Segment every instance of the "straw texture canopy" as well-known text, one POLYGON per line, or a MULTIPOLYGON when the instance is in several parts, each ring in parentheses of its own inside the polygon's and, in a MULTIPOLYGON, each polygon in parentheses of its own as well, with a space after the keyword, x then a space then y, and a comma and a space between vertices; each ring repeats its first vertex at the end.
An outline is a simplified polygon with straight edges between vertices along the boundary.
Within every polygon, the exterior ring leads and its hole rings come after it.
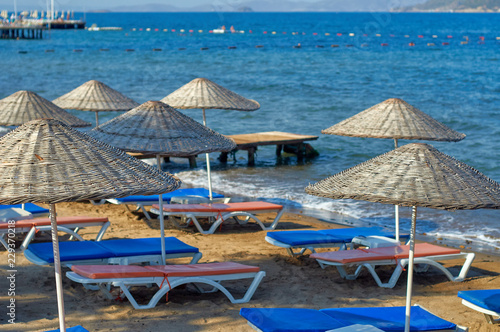
POLYGON ((161 100, 163 102, 175 108, 182 109, 222 109, 227 110, 254 111, 260 108, 260 104, 256 101, 245 98, 209 80, 205 78, 196 78, 161 100))
POLYGON ((453 130, 416 108, 401 99, 395 98, 391 98, 351 117, 329 128, 321 131, 325 134, 356 137, 388 138, 399 139, 412 139, 442 141, 459 141, 465 138, 465 134, 453 130))
POLYGON ((95 128, 89 133, 92 137, 129 152, 148 152, 161 155, 182 157, 205 153, 220 151, 230 151, 236 148, 234 141, 214 131, 167 105, 158 101, 149 101, 95 128))
POLYGON ((113 147, 99 141, 56 120, 50 119, 42 119, 29 122, 0 138, 0 204, 14 204, 32 202, 51 203, 123 197, 136 194, 145 195, 164 193, 177 189, 181 182, 175 177, 167 173, 161 172, 113 147))
POLYGON ((305 189, 307 193, 318 196, 339 199, 347 198, 408 206, 416 206, 450 210, 461 209, 474 209, 485 208, 496 209, 500 208, 500 184, 490 179, 475 169, 441 152, 429 145, 421 143, 412 143, 404 146, 369 160, 309 186, 305 189))
POLYGON ((127 111, 139 105, 138 103, 120 93, 101 82, 94 80, 90 80, 75 89, 60 97, 54 100, 53 103, 64 109, 70 109, 86 111, 127 111))
POLYGON ((5 98, 0 100, 0 126, 18 126, 35 119, 48 118, 59 120, 68 125, 74 127, 84 127, 92 125, 67 112, 46 99, 41 97, 35 93, 30 91, 19 91, 5 98))

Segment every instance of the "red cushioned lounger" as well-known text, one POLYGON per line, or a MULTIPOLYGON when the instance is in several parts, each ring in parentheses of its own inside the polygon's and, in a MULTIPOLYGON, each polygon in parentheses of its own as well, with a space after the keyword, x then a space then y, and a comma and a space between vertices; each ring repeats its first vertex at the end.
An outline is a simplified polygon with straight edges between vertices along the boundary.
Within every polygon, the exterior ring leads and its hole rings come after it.
MULTIPOLYGON (((28 232, 21 246, 21 250, 25 250, 34 237, 36 232, 41 231, 51 231, 51 225, 50 218, 35 218, 15 221, 15 223, 0 222, 0 242, 5 246, 3 247, 8 248, 7 242, 9 237, 9 233, 12 233, 12 225, 14 225, 15 234, 24 233, 28 232)), ((81 229, 85 227, 100 226, 101 228, 96 237, 96 241, 100 241, 110 224, 107 217, 70 216, 72 217, 57 217, 58 230, 65 232, 83 241, 83 238, 76 233, 81 229)))
MULTIPOLYGON (((254 202, 250 202, 228 203, 224 204, 220 203, 210 204, 169 204, 163 206, 163 213, 167 216, 178 216, 185 217, 187 224, 180 227, 186 227, 191 221, 202 234, 213 234, 217 228, 221 225, 223 221, 233 217, 239 224, 245 224, 252 218, 264 230, 271 230, 275 229, 283 212, 283 206, 281 205, 259 201, 254 202), (269 226, 265 226, 255 215, 257 213, 269 213, 267 212, 277 213, 275 219, 269 226), (208 230, 204 230, 201 226, 197 218, 212 218, 213 222, 208 230), (245 217, 241 219, 237 217, 245 217)), ((159 214, 159 206, 155 203, 152 207, 151 212, 159 214)))
MULTIPOLYGON (((92 284, 100 284, 101 290, 110 298, 106 285, 120 287, 124 297, 128 298, 135 309, 147 309, 155 307, 158 301, 170 290, 182 284, 207 284, 212 287, 208 292, 212 292, 217 289, 223 292, 232 303, 245 303, 250 300, 265 274, 257 267, 231 262, 224 262, 220 263, 211 263, 187 265, 164 265, 146 266, 124 265, 72 265, 72 272, 67 272, 67 278, 85 285, 92 284), (155 284, 160 288, 146 305, 139 305, 128 289, 132 286, 139 286, 148 284, 155 284), (252 282, 242 299, 235 299, 231 293, 221 284, 222 281, 246 279, 253 278, 252 282)), ((196 288, 203 292, 201 288, 196 288)))
MULTIPOLYGON (((310 257, 316 259, 323 268, 328 265, 335 266, 343 278, 350 280, 356 279, 359 275, 363 267, 367 268, 377 283, 380 287, 393 288, 399 278, 405 267, 409 262, 409 245, 396 246, 368 249, 345 250, 312 254, 310 257), (375 267, 381 265, 397 265, 390 279, 387 283, 383 283, 376 272, 375 267), (344 268, 349 266, 353 266, 357 267, 353 274, 348 274, 344 268)), ((463 281, 465 278, 475 256, 474 253, 461 253, 459 249, 446 248, 427 243, 419 243, 415 245, 414 263, 422 266, 416 272, 423 272, 430 266, 435 267, 445 274, 452 281, 463 281), (450 260, 455 259, 466 259, 460 272, 456 277, 451 274, 449 270, 439 263, 439 261, 450 260)))

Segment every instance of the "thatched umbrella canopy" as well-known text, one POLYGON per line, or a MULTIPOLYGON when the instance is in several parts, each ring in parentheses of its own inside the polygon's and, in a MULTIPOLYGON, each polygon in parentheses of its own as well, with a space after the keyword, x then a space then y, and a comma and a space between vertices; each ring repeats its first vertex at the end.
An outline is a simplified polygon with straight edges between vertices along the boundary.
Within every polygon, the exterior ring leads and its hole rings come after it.
POLYGON ((67 112, 53 103, 31 91, 22 90, 0 100, 0 126, 18 126, 35 119, 49 118, 58 120, 72 127, 84 127, 91 126, 91 123, 86 122, 67 112))
POLYGON ((89 133, 92 137, 129 152, 149 153, 159 155, 175 157, 184 157, 196 155, 201 153, 218 152, 226 152, 235 149, 236 145, 233 140, 222 135, 201 124, 193 119, 162 102, 156 101, 149 101, 95 128, 89 133))
POLYGON ((60 330, 65 331, 64 307, 57 230, 55 203, 88 200, 95 200, 133 195, 145 195, 158 194, 172 191, 180 187, 180 181, 175 177, 167 173, 161 172, 116 148, 103 143, 56 120, 50 119, 42 119, 28 122, 0 139, 0 204, 39 203, 48 203, 50 212, 59 316, 60 330))
MULTIPOLYGON (((93 129, 89 134, 99 140, 129 152, 149 153, 156 154, 158 166, 160 169, 160 156, 183 157, 218 151, 230 151, 236 148, 234 141, 212 130, 161 102, 157 101, 149 101, 93 129)), ((162 243, 162 249, 164 245, 164 222, 162 194, 159 198, 160 212, 160 223, 162 243)))
MULTIPOLYGON (((209 80, 205 78, 196 78, 165 97, 161 101, 175 108, 182 109, 202 109, 203 115, 203 125, 207 126, 205 111, 207 109, 219 109, 245 111, 254 111, 260 108, 260 104, 257 101, 245 98, 209 80)), ((209 194, 210 199, 212 199, 212 190, 210 168, 210 160, 207 152, 206 157, 208 178, 209 194)))
POLYGON ((225 88, 205 78, 196 78, 165 97, 161 101, 175 108, 182 109, 222 109, 227 110, 254 111, 260 108, 260 104, 254 100, 245 98, 225 88))
POLYGON ((455 142, 464 139, 466 135, 458 132, 450 128, 399 98, 390 98, 372 107, 321 131, 325 134, 356 137, 364 137, 398 139, 421 140, 444 141, 451 141, 455 142))
POLYGON ((336 199, 347 198, 374 202, 412 206, 412 226, 410 234, 410 261, 408 273, 407 308, 407 326, 409 326, 413 268, 414 246, 416 222, 416 206, 447 210, 468 209, 500 209, 500 184, 490 179, 475 169, 447 155, 440 152, 432 146, 422 143, 413 143, 401 147, 369 160, 309 186, 304 190, 311 195, 336 199))
POLYGON ((96 113, 96 127, 98 124, 98 112, 103 111, 127 111, 139 105, 138 103, 103 83, 95 80, 91 80, 54 100, 53 103, 64 109, 70 109, 86 111, 92 111, 96 113))

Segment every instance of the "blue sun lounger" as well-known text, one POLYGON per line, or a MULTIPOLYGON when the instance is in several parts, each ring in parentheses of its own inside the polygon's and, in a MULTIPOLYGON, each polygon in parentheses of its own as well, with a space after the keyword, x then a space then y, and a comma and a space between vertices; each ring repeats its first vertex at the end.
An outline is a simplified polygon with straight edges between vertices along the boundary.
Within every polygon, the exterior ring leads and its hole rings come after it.
MULTIPOLYGON (((378 236, 392 238, 396 237, 392 231, 382 227, 356 227, 352 228, 333 229, 319 230, 300 230, 268 232, 265 238, 267 242, 276 246, 285 248, 290 255, 294 256, 304 254, 308 249, 315 254, 315 248, 327 248, 340 247, 340 249, 345 249, 347 245, 351 243, 354 237, 378 236), (293 249, 301 249, 298 252, 294 252, 293 249)), ((400 239, 408 239, 409 234, 400 235, 400 239)))
MULTIPOLYGON (((140 238, 138 239, 124 239, 93 241, 69 241, 59 242, 61 264, 67 266, 73 264, 85 265, 90 264, 114 264, 125 265, 146 262, 152 264, 165 264, 161 258, 161 238, 140 238)), ((165 251, 167 259, 186 257, 192 257, 191 264, 195 264, 202 256, 198 248, 190 246, 174 237, 165 237, 165 251)), ((37 265, 48 265, 53 264, 54 260, 52 242, 46 242, 42 243, 31 243, 24 252, 25 257, 31 262, 37 265)))
MULTIPOLYGON (((31 213, 35 218, 37 217, 41 217, 45 216, 49 214, 49 210, 45 208, 39 206, 32 203, 28 203, 24 204, 24 210, 25 210, 31 213)), ((15 208, 22 208, 22 204, 17 204, 13 205, 0 205, 0 209, 15 208)))
POLYGON ((480 312, 484 314, 487 321, 491 324, 500 324, 500 303, 500 289, 491 289, 487 290, 482 290, 458 291, 458 297, 462 298, 462 304, 470 308, 480 312), (493 317, 497 317, 496 319, 493 317))
MULTIPOLYGON (((158 204, 159 200, 159 195, 133 195, 128 197, 109 199, 105 200, 113 204, 125 204, 136 205, 136 211, 142 210, 142 211, 148 220, 151 220, 151 217, 145 207, 146 206, 150 206, 154 204, 158 204)), ((209 191, 204 188, 188 188, 184 189, 179 189, 162 195, 163 200, 165 203, 169 203, 173 197, 185 196, 192 197, 202 197, 208 199, 209 195, 209 191)), ((218 193, 212 192, 212 198, 223 198, 224 196, 218 193)))
MULTIPOLYGON (((322 332, 359 324, 372 326, 383 331, 404 331, 405 317, 405 307, 376 307, 323 309, 319 310, 299 308, 244 308, 240 309, 240 315, 246 319, 251 327, 258 331, 267 332, 322 332)), ((418 305, 411 308, 411 316, 410 327, 411 331, 467 331, 465 329, 434 315, 418 305)))

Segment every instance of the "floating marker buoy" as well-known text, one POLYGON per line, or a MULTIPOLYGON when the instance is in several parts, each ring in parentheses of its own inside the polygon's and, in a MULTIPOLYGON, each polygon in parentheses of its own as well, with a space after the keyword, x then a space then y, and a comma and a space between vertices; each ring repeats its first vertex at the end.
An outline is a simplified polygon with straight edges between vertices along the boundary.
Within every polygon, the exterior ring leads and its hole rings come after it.
POLYGON ((261 45, 256 45, 255 48, 262 48, 265 46, 261 45))
POLYGON ((124 51, 129 52, 133 52, 136 50, 134 49, 127 49, 124 51))
POLYGON ((160 48, 153 48, 152 51, 156 52, 161 51, 163 50, 160 48))
POLYGON ((496 40, 500 40, 500 37, 496 37, 496 40))
POLYGON ((351 44, 347 44, 347 45, 344 46, 346 47, 351 47, 355 46, 351 44))
POLYGON ((314 36, 318 35, 318 33, 314 32, 313 34, 314 36))
POLYGON ((342 33, 337 33, 337 36, 342 36, 342 33))
POLYGON ((436 35, 432 35, 432 38, 438 38, 438 36, 436 35))
POLYGON ((388 43, 381 43, 381 46, 388 46, 388 43))
POLYGON ((168 29, 163 29, 164 32, 168 32, 168 29))
POLYGON ((189 33, 193 33, 195 31, 191 29, 190 28, 189 33))
POLYGON ((349 33, 349 37, 350 36, 352 37, 356 35, 353 33, 349 33))
POLYGON ((55 51, 53 49, 49 49, 44 51, 47 53, 52 53, 55 51))
POLYGON ((453 38, 453 36, 449 35, 446 37, 449 39, 453 38))
POLYGON ((381 34, 376 34, 377 37, 381 37, 381 34))
POLYGON ((146 28, 146 31, 151 31, 151 28, 146 28))
POLYGON ((395 35, 393 34, 388 35, 391 37, 395 37, 395 35))
POLYGON ((461 43, 462 45, 467 44, 469 43, 466 41, 461 41, 461 43))
POLYGON ((427 43, 427 46, 435 46, 435 44, 433 43, 427 43))
POLYGON ((368 44, 361 44, 361 47, 368 47, 368 44))
POLYGON ((442 45, 447 46, 445 45, 449 45, 449 42, 443 42, 442 45))
POLYGON ((275 30, 274 32, 273 30, 272 34, 276 34, 275 30))
POLYGON ((330 36, 330 33, 325 33, 325 36, 330 36))
POLYGON ((404 35, 405 38, 409 38, 411 36, 408 35, 404 35))
POLYGON ((109 49, 105 48, 101 48, 100 51, 109 51, 109 49))
POLYGON ((139 31, 143 31, 143 28, 140 28, 139 31))
POLYGON ((413 47, 411 46, 415 46, 415 43, 411 42, 410 41, 409 46, 413 47))
POLYGON ((198 33, 203 33, 203 30, 198 30, 198 33))
POLYGON ((209 33, 213 33, 213 30, 209 30, 209 33))
POLYGON ((316 48, 324 48, 324 46, 322 45, 316 45, 316 48))
POLYGON ((156 32, 160 30, 157 28, 156 27, 154 31, 156 31, 156 32))
POLYGON ((176 32, 176 29, 171 29, 171 32, 176 32))
POLYGON ((287 34, 287 32, 282 32, 283 34, 287 34))
POLYGON ((136 31, 136 28, 133 28, 130 30, 135 31, 136 31))
POLYGON ((336 48, 340 46, 336 44, 332 44, 331 46, 332 48, 336 48))
POLYGON ((179 51, 186 50, 186 48, 178 48, 179 51))
POLYGON ((424 38, 424 36, 422 35, 418 35, 418 38, 424 38))
POLYGON ((267 31, 263 31, 263 34, 267 34, 267 31))
POLYGON ((479 38, 482 42, 483 40, 484 42, 485 38, 484 36, 480 36, 479 38))
POLYGON ((235 49, 238 47, 234 46, 229 46, 228 49, 235 49))
POLYGON ((180 29, 181 34, 182 33, 186 31, 184 29, 180 29))
POLYGON ((200 50, 207 50, 210 48, 206 47, 201 47, 200 50))
POLYGON ((367 34, 363 34, 363 37, 367 37, 368 35, 367 34))
POLYGON ((253 33, 253 31, 251 30, 249 30, 249 33, 253 33))
POLYGON ((79 49, 74 49, 73 52, 78 52, 76 53, 80 52, 83 52, 83 50, 79 49))

